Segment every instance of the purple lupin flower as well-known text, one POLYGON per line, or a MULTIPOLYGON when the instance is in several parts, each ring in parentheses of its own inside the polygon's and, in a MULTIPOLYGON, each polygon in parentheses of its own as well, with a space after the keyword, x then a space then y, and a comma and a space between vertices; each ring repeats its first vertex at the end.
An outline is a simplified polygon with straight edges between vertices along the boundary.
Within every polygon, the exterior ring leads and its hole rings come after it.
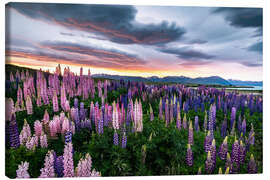
POLYGON ((64 172, 64 177, 74 177, 74 170, 73 155, 72 150, 73 152, 73 146, 71 142, 70 142, 66 144, 64 149, 63 162, 64 169, 63 174, 64 172))
POLYGON ((194 142, 193 133, 192 121, 190 121, 189 125, 188 138, 188 144, 193 145, 194 142))
POLYGON ((186 161, 186 162, 188 166, 192 166, 193 164, 193 155, 192 151, 191 146, 189 143, 187 146, 186 161))
POLYGON ((224 140, 223 141, 223 142, 220 147, 219 149, 219 153, 218 154, 221 160, 225 160, 227 155, 228 150, 227 137, 228 139, 227 135, 224 140))
POLYGON ((125 132, 124 131, 122 138, 122 148, 126 148, 127 142, 127 137, 125 132))
POLYGON ((239 155, 240 147, 239 142, 235 137, 235 141, 233 145, 232 146, 232 158, 233 168, 233 172, 236 172, 234 173, 238 172, 239 168, 239 155))
POLYGON ((182 125, 184 129, 187 129, 187 123, 186 114, 185 112, 182 125))
POLYGON ((212 173, 214 169, 214 165, 211 154, 211 151, 208 151, 207 156, 207 158, 205 162, 205 170, 207 174, 211 174, 212 173))
POLYGON ((177 130, 181 130, 181 118, 180 111, 178 111, 177 116, 176 123, 176 127, 179 129, 177 130))
POLYGON ((210 133, 210 131, 208 131, 208 133, 206 137, 205 136, 204 146, 205 152, 208 152, 210 149, 212 142, 213 139, 210 133))
POLYGON ((54 166, 56 175, 58 176, 56 177, 63 177, 64 174, 63 173, 64 168, 63 165, 63 158, 64 160, 63 156, 59 156, 55 158, 55 162, 54 166))
POLYGON ((169 123, 169 108, 168 99, 166 99, 165 108, 165 121, 167 127, 169 123))
POLYGON ((222 121, 221 132, 221 136, 224 138, 227 134, 227 121, 226 116, 223 122, 222 121))
POLYGON ((254 158, 253 154, 251 154, 249 163, 248 164, 248 172, 249 174, 253 174, 257 173, 257 166, 255 161, 254 158))
POLYGON ((211 157, 213 162, 213 166, 215 167, 216 161, 216 148, 215 139, 213 139, 210 147, 211 157))
POLYGON ((150 105, 150 121, 153 121, 154 120, 154 116, 153 111, 151 104, 150 105))
POLYGON ((246 133, 246 122, 245 117, 242 123, 241 130, 241 131, 243 134, 244 137, 246 133))
POLYGON ((30 178, 30 176, 28 172, 29 164, 28 162, 22 162, 20 163, 22 164, 18 165, 18 169, 16 171, 16 178, 30 178))
POLYGON ((199 121, 198 116, 195 116, 195 131, 198 132, 199 130, 199 121))
POLYGON ((246 153, 246 149, 245 146, 242 141, 240 141, 239 156, 239 160, 240 164, 244 164, 245 160, 246 153))
POLYGON ((236 108, 234 107, 232 107, 231 114, 230 127, 232 130, 234 122, 236 118, 236 108))
POLYGON ((227 173, 227 170, 229 174, 230 173, 232 172, 232 165, 231 158, 229 152, 227 152, 226 161, 225 166, 225 170, 227 173))
POLYGON ((65 142, 66 144, 72 142, 72 132, 70 131, 66 131, 65 134, 65 142))
POLYGON ((11 118, 10 122, 9 120, 8 129, 8 133, 10 146, 13 148, 18 148, 20 144, 19 133, 18 127, 17 125, 15 113, 12 113, 11 118))
POLYGON ((114 140, 113 138, 114 145, 116 145, 117 147, 118 143, 118 134, 115 130, 114 135, 114 140))
POLYGON ((162 98, 160 98, 159 109, 159 119, 163 119, 163 109, 162 102, 162 98))

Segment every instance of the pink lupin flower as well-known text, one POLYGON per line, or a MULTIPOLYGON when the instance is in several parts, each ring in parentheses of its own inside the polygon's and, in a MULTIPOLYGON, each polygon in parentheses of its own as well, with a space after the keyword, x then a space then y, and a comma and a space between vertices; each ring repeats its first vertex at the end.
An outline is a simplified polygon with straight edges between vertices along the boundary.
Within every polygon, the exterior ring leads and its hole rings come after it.
POLYGON ((58 112, 59 111, 58 100, 57 95, 55 90, 53 94, 53 100, 52 98, 53 104, 53 110, 54 112, 58 112))
POLYGON ((36 136, 40 137, 39 136, 41 135, 42 129, 42 123, 38 120, 37 119, 34 123, 34 129, 36 136))
POLYGON ((11 116, 14 111, 15 111, 14 106, 14 102, 12 98, 5 98, 5 108, 6 106, 5 113, 5 117, 6 121, 10 121, 11 120, 11 116))
POLYGON ((64 133, 70 130, 70 123, 68 119, 69 118, 64 117, 64 120, 63 120, 61 133, 64 134, 66 134, 64 133))
POLYGON ((63 174, 64 172, 64 177, 74 177, 74 170, 73 155, 72 150, 73 152, 73 147, 71 142, 70 142, 66 144, 64 149, 63 162, 64 169, 63 174))
POLYGON ((38 147, 38 143, 39 137, 34 134, 32 138, 33 138, 33 142, 35 147, 38 147))
POLYGON ((56 122, 57 121, 53 120, 49 122, 50 134, 50 136, 55 137, 57 132, 57 127, 56 122))
POLYGON ((92 163, 91 157, 87 152, 85 159, 81 158, 76 169, 76 176, 79 177, 90 177, 92 172, 91 173, 92 163))
POLYGON ((43 148, 47 148, 48 147, 47 140, 47 136, 48 135, 44 134, 44 132, 42 132, 40 138, 40 146, 43 148))
POLYGON ((44 164, 44 168, 40 169, 41 174, 40 174, 39 178, 48 178, 55 177, 54 166, 54 156, 53 151, 48 151, 48 153, 46 155, 44 164))
POLYGON ((43 120, 42 120, 44 125, 48 123, 49 121, 49 115, 47 109, 45 109, 45 114, 44 112, 43 120))
POLYGON ((29 125, 26 120, 25 118, 24 121, 24 125, 22 130, 21 130, 19 138, 20 138, 20 144, 23 145, 27 142, 28 138, 31 137, 31 130, 29 125))
POLYGON ((18 169, 16 170, 16 174, 17 174, 16 178, 30 178, 30 176, 28 172, 29 164, 28 162, 22 162, 20 163, 22 164, 18 165, 18 169))
POLYGON ((64 108, 66 112, 70 111, 70 105, 68 99, 67 101, 66 99, 64 108))
POLYGON ((28 138, 28 139, 25 145, 28 150, 33 150, 35 145, 34 138, 32 137, 33 138, 29 137, 28 138))
POLYGON ((115 130, 119 129, 119 121, 118 110, 116 106, 115 102, 113 102, 113 106, 112 121, 113 127, 115 130))
POLYGON ((29 115, 33 114, 32 100, 31 99, 30 95, 28 95, 26 99, 26 106, 27 114, 29 115))

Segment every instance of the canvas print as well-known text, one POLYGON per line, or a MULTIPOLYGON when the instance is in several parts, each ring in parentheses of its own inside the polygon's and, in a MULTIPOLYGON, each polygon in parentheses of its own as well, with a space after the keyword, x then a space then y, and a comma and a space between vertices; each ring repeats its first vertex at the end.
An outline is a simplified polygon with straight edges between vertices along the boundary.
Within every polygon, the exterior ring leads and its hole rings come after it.
POLYGON ((47 3, 7 3, 5 12, 6 20, 5 79, 5 175, 11 178, 77 177, 112 176, 137 176, 223 174, 254 174, 263 172, 263 128, 262 47, 263 41, 262 8, 228 7, 141 6, 126 5, 67 4, 47 3))

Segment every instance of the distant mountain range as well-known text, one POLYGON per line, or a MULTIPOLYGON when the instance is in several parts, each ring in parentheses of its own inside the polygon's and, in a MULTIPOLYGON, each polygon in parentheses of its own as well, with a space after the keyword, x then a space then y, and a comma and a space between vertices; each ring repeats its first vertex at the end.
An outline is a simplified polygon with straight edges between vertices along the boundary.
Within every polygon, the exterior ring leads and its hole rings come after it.
POLYGON ((251 81, 229 80, 224 79, 218 76, 203 77, 193 78, 182 76, 168 76, 160 78, 161 77, 153 76, 149 77, 131 76, 110 75, 107 74, 93 74, 92 77, 97 78, 101 78, 118 80, 122 79, 128 81, 128 80, 133 81, 139 82, 140 81, 144 82, 169 83, 193 84, 210 85, 230 86, 262 86, 262 81, 258 81, 258 82, 251 81))
POLYGON ((128 81, 128 80, 133 81, 153 82, 159 83, 157 82, 168 83, 173 83, 192 84, 196 84, 213 85, 217 85, 228 86, 232 85, 231 83, 224 79, 218 76, 203 77, 195 78, 191 78, 183 76, 168 76, 161 78, 160 78, 156 76, 147 77, 131 76, 121 76, 117 75, 99 74, 95 74, 91 76, 95 78, 102 78, 118 80, 122 79, 128 81))

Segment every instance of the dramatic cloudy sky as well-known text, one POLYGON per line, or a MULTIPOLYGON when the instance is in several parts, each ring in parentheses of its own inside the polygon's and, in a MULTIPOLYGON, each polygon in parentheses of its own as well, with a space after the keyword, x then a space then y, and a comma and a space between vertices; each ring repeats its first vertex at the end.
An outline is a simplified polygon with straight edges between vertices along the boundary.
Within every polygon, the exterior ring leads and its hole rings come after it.
POLYGON ((104 5, 39 4, 35 3, 11 3, 6 6, 6 63, 35 68, 40 68, 53 70, 58 63, 64 66, 70 66, 72 70, 78 72, 80 67, 90 68, 92 73, 101 73, 142 76, 176 76, 203 77, 217 75, 226 79, 257 80, 262 80, 262 8, 232 8, 200 7, 128 6, 104 5))

